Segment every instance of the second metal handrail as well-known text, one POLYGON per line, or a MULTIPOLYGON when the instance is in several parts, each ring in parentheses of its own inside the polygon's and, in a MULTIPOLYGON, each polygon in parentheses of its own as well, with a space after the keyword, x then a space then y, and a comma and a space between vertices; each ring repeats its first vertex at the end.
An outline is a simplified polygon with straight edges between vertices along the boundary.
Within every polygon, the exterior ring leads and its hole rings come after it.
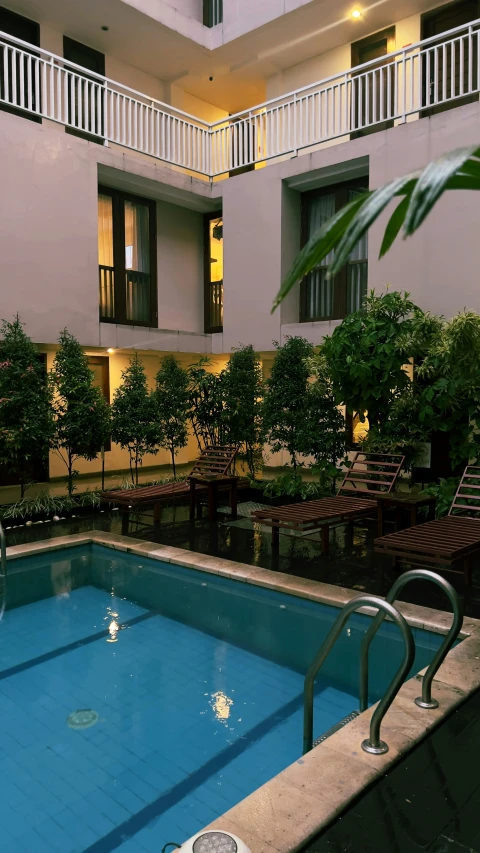
MULTIPOLYGON (((451 628, 430 664, 422 681, 422 696, 417 698, 415 702, 420 708, 435 709, 439 704, 436 699, 432 699, 431 692, 433 678, 455 641, 461 629, 463 622, 463 604, 451 584, 438 574, 425 569, 416 569, 407 572, 400 576, 393 585, 386 597, 387 602, 393 603, 404 586, 412 580, 429 580, 443 589, 452 604, 453 620, 451 628)), ((360 712, 365 711, 368 706, 368 656, 370 644, 385 618, 385 612, 379 611, 374 618, 362 641, 361 652, 360 699, 360 712)))
MULTIPOLYGON (((373 607, 387 615, 397 624, 404 642, 405 650, 403 661, 374 712, 370 724, 370 737, 362 742, 362 750, 375 754, 385 754, 388 750, 388 745, 380 739, 380 729, 383 718, 412 667, 415 655, 415 648, 412 632, 405 619, 392 604, 376 596, 362 595, 352 599, 343 607, 332 628, 320 648, 305 677, 304 696, 304 718, 303 753, 310 751, 313 745, 313 713, 314 685, 317 674, 323 665, 348 619, 353 612, 363 607, 373 607)), ((362 669, 368 666, 368 655, 361 660, 360 684, 364 677, 362 669)))

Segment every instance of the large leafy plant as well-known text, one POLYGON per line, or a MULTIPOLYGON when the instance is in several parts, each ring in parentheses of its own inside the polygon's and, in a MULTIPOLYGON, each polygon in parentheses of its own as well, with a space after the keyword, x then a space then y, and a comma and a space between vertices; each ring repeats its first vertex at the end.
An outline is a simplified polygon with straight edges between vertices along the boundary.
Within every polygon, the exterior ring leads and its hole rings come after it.
POLYGON ((171 354, 162 359, 160 368, 156 375, 153 396, 153 400, 156 422, 159 428, 159 446, 165 448, 170 452, 174 479, 176 475, 176 457, 180 449, 186 446, 188 442, 188 432, 187 425, 190 407, 189 398, 189 378, 186 370, 182 368, 176 358, 171 354))
POLYGON ((0 331, 1 338, 0 345, 0 463, 18 477, 22 500, 31 481, 31 473, 34 461, 47 455, 54 436, 54 428, 51 392, 43 366, 39 363, 37 351, 34 345, 25 333, 18 314, 13 322, 3 321, 0 331))
POLYGON ((78 340, 65 329, 61 334, 59 340, 60 345, 55 357, 50 377, 51 387, 53 394, 56 423, 55 451, 67 467, 67 495, 72 496, 75 478, 79 475, 74 465, 79 458, 94 460, 108 439, 110 428, 110 411, 102 392, 94 383, 94 375, 89 367, 87 358, 78 340))
POLYGON ((137 353, 131 359, 129 365, 122 373, 122 382, 115 392, 112 408, 112 439, 129 453, 129 464, 132 483, 138 484, 139 467, 142 463, 143 458, 147 453, 156 454, 162 437, 160 428, 155 419, 155 407, 149 391, 145 369, 137 353))
POLYGON ((206 369, 211 366, 208 358, 204 357, 188 369, 189 384, 190 418, 193 432, 197 441, 198 447, 200 452, 209 446, 222 444, 224 440, 224 420, 223 379, 221 374, 216 374, 206 369))

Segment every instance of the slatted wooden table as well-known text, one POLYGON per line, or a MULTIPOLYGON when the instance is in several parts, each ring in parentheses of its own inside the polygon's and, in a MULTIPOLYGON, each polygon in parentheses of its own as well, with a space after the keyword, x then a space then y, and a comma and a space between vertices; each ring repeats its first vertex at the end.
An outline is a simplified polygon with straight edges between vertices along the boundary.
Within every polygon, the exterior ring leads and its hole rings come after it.
POLYGON ((252 513, 252 520, 272 528, 272 547, 278 548, 280 528, 305 532, 311 531, 321 527, 322 531, 322 553, 329 553, 329 535, 330 525, 336 523, 347 522, 355 518, 376 515, 376 501, 371 499, 337 496, 328 498, 277 507, 272 507, 267 510, 257 510, 252 513))
POLYGON ((473 557, 480 552, 480 466, 467 466, 464 472, 456 494, 447 517, 431 521, 378 538, 374 542, 375 553, 391 556, 395 565, 401 560, 413 565, 436 565, 441 569, 458 572, 463 571, 466 585, 471 585, 473 557))
POLYGON ((404 460, 404 456, 365 453, 359 450, 355 455, 336 496, 254 511, 251 516, 252 520, 272 528, 272 548, 278 548, 280 528, 305 532, 312 531, 320 527, 322 531, 322 550, 326 555, 329 551, 329 534, 330 526, 352 521, 359 518, 375 515, 377 510, 377 496, 391 490, 396 482, 404 460))
POLYGON ((406 510, 410 516, 410 526, 415 526, 418 522, 418 509, 424 507, 428 507, 428 520, 434 520, 435 514, 436 498, 430 495, 418 494, 413 494, 406 492, 391 492, 383 495, 377 495, 377 516, 378 536, 383 536, 384 530, 384 517, 385 509, 391 508, 395 508, 395 531, 400 530, 401 526, 401 522, 402 510, 406 510))
POLYGON ((213 522, 217 520, 218 504, 219 491, 229 491, 231 514, 233 520, 237 519, 238 486, 239 478, 238 476, 223 475, 207 479, 201 476, 198 475, 189 477, 190 491, 190 520, 194 520, 195 516, 196 496, 196 487, 208 491, 208 499, 209 521, 213 522))

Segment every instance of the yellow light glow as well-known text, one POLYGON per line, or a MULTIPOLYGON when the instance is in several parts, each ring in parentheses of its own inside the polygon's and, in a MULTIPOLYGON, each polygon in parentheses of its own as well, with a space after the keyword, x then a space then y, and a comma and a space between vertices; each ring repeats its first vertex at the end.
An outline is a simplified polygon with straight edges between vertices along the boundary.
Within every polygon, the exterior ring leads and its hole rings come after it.
POLYGON ((224 721, 229 718, 231 711, 231 707, 233 704, 233 700, 220 691, 218 691, 212 695, 211 705, 217 720, 224 721))
POLYGON ((109 354, 113 354, 115 351, 116 350, 112 348, 108 348, 107 351, 109 354))
POLYGON ((361 18, 362 16, 362 11, 359 9, 354 9, 351 13, 351 17, 355 20, 357 20, 361 18))

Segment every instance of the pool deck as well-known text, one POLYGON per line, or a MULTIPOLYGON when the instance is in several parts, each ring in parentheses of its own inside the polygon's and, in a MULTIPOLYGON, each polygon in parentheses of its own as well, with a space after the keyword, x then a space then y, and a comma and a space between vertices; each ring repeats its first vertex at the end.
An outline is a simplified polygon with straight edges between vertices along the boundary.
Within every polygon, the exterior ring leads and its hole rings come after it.
MULTIPOLYGON (((437 673, 433 683, 433 695, 441 702, 437 710, 420 709, 413 702, 421 691, 421 672, 403 685, 387 713, 382 724, 382 738, 389 744, 389 752, 378 757, 361 751, 360 743, 369 736, 369 725, 375 706, 366 711, 237 805, 207 828, 234 832, 248 845, 253 853, 291 853, 302 848, 333 822, 360 794, 383 778, 385 774, 453 712, 480 688, 480 620, 465 617, 461 636, 464 641, 451 651, 437 673)), ((69 546, 96 543, 115 549, 229 578, 337 607, 341 607, 354 596, 358 595, 358 591, 165 545, 95 530, 89 532, 10 547, 7 552, 11 571, 15 571, 14 559, 69 546)), ((411 626, 442 634, 447 632, 451 623, 450 613, 400 601, 397 606, 411 626)))

